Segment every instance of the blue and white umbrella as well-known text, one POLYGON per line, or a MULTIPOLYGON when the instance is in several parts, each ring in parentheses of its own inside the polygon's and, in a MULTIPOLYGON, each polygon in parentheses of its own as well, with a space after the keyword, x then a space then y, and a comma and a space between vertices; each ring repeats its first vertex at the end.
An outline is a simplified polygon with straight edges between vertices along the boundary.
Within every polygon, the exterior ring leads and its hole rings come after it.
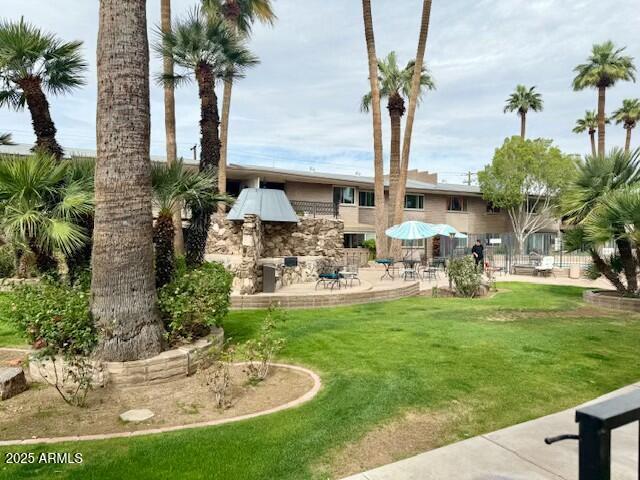
POLYGON ((434 225, 418 221, 407 221, 389 228, 385 231, 386 235, 392 238, 403 240, 414 240, 428 238, 432 237, 438 234, 434 228, 434 225))
POLYGON ((448 236, 453 236, 454 238, 458 238, 462 239, 467 238, 467 235, 458 231, 453 227, 447 224, 428 224, 436 231, 435 235, 448 236))

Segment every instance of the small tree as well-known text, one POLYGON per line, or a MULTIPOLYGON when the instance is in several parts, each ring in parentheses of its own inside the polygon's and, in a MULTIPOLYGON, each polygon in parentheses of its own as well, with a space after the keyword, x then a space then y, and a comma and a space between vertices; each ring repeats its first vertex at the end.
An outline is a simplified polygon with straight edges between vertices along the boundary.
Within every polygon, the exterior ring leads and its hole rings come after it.
POLYGON ((553 220, 558 195, 565 187, 575 171, 575 158, 564 154, 547 139, 525 140, 516 136, 505 140, 503 146, 497 149, 491 164, 478 174, 479 182, 484 198, 495 206, 507 210, 517 240, 519 251, 523 253, 525 242, 529 236, 541 230, 553 220))

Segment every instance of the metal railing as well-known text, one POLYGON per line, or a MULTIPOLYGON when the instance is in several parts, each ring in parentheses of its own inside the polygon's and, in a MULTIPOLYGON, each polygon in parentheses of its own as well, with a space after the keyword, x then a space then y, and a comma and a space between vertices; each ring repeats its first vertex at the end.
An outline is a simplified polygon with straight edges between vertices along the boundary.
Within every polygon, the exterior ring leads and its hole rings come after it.
POLYGON ((313 216, 314 218, 318 216, 329 216, 335 218, 337 218, 339 214, 339 204, 336 202, 321 202, 309 201, 291 200, 290 203, 297 214, 304 214, 313 216))
MULTIPOLYGON (((579 435, 567 434, 546 438, 544 442, 550 445, 556 442, 569 439, 579 441, 579 480, 611 480, 611 432, 615 429, 634 422, 640 422, 640 389, 576 410, 575 420, 579 425, 579 435)), ((640 448, 639 446, 638 459, 638 479, 640 479, 640 448)))

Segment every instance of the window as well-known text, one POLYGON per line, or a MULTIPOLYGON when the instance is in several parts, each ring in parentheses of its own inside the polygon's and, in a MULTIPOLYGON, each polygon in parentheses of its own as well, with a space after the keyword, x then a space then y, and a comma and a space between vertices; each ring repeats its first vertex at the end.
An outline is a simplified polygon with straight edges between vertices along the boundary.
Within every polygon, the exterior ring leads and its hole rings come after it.
POLYGON ((424 195, 411 194, 407 194, 405 197, 405 209, 424 209, 424 195))
POLYGON ((536 200, 534 199, 529 198, 526 202, 526 209, 527 213, 533 213, 533 214, 537 213, 538 204, 536 200))
POLYGON ((365 239, 365 234, 361 233, 344 233, 344 248, 356 248, 361 247, 365 239))
POLYGON ((264 189, 285 190, 285 184, 280 182, 275 182, 261 181, 260 184, 260 188, 264 189))
POLYGON ((460 196, 450 196, 448 200, 448 211, 464 212, 467 211, 467 198, 460 196))
POLYGON ((334 203, 347 204, 351 204, 351 205, 355 203, 355 187, 334 187, 333 192, 333 197, 334 203))
POLYGON ((403 240, 401 241, 402 247, 407 248, 424 248, 424 245, 425 239, 417 239, 413 240, 403 240))
POLYGON ((359 191, 359 206, 364 207, 375 207, 374 192, 368 191, 359 191))
POLYGON ((502 208, 494 206, 492 202, 490 201, 488 201, 486 207, 486 212, 491 214, 500 213, 502 208))

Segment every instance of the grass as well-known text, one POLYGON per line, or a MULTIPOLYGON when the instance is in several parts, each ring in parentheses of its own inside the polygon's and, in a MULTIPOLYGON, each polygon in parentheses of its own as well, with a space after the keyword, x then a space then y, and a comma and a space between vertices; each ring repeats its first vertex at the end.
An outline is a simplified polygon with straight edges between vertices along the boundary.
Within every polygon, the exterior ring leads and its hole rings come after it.
MULTIPOLYGON (((0 449, 0 454, 8 451, 57 452, 82 452, 84 461, 81 465, 2 465, 0 478, 101 479, 284 479, 328 478, 333 457, 342 447, 361 438, 367 431, 408 411, 443 412, 455 405, 464 407, 465 415, 448 426, 439 443, 447 443, 557 411, 638 380, 637 346, 640 342, 640 318, 584 308, 579 288, 513 283, 500 286, 509 290, 490 299, 411 298, 387 303, 318 310, 292 311, 282 330, 288 341, 283 360, 311 367, 321 375, 324 387, 316 399, 298 408, 257 419, 229 425, 138 438, 0 449)), ((265 312, 233 312, 224 326, 227 335, 238 343, 254 336, 265 312)))
POLYGON ((0 346, 7 346, 11 347, 16 346, 25 346, 26 341, 15 328, 13 325, 8 324, 5 320, 8 316, 9 309, 11 308, 11 298, 10 294, 5 293, 0 295, 0 346))

